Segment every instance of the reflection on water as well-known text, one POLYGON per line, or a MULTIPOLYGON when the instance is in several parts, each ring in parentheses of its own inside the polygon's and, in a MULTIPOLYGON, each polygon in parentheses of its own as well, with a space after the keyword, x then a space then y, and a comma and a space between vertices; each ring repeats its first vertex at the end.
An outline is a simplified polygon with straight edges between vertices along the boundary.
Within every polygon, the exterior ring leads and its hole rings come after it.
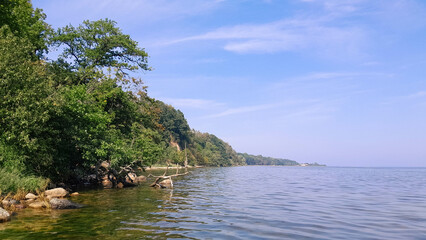
POLYGON ((0 239, 141 239, 152 238, 221 239, 225 238, 254 239, 279 239, 286 238, 311 239, 425 239, 426 233, 426 169, 370 168, 328 168, 270 167, 197 168, 194 173, 175 179, 175 190, 160 190, 151 188, 146 185, 128 189, 94 190, 83 192, 72 199, 87 206, 77 210, 64 210, 38 211, 27 209, 22 211, 10 222, 0 225, 0 239))

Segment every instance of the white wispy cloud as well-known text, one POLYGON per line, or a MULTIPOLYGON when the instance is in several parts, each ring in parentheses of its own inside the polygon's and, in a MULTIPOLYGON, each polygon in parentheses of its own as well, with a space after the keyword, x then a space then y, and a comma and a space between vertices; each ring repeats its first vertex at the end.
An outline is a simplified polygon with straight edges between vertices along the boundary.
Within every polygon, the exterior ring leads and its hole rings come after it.
POLYGON ((346 53, 355 53, 359 47, 363 44, 365 37, 365 32, 360 28, 349 26, 344 27, 340 26, 338 27, 327 24, 328 18, 321 17, 309 19, 302 18, 286 19, 274 22, 262 24, 246 24, 220 28, 203 34, 175 40, 167 44, 173 44, 191 41, 208 40, 221 40, 225 41, 223 48, 229 51, 239 53, 262 53, 286 51, 294 51, 304 49, 315 49, 325 51, 337 50, 346 53))
POLYGON ((426 91, 421 91, 414 93, 407 96, 404 97, 406 98, 412 99, 415 98, 419 98, 426 97, 426 91))
POLYGON ((420 101, 421 103, 419 104, 423 105, 426 98, 426 91, 422 90, 423 91, 418 91, 410 94, 393 97, 388 98, 388 99, 381 102, 382 105, 390 105, 400 103, 414 102, 418 105, 420 101))
POLYGON ((162 101, 175 107, 180 108, 194 108, 206 110, 211 110, 209 109, 220 107, 226 105, 223 103, 218 102, 211 100, 202 99, 182 98, 163 98, 162 101))
POLYGON ((285 106, 297 105, 301 104, 312 103, 316 102, 319 100, 311 99, 307 99, 303 100, 291 100, 282 102, 274 103, 245 106, 233 108, 229 108, 225 110, 218 113, 205 116, 205 118, 215 118, 228 116, 232 115, 243 114, 247 113, 263 111, 279 108, 285 106))
POLYGON ((360 5, 365 2, 367 1, 365 0, 299 0, 302 2, 318 4, 320 5, 326 10, 333 13, 348 13, 357 11, 361 7, 360 5))
POLYGON ((401 21, 410 27, 419 25, 419 21, 423 22, 421 17, 426 17, 424 8, 419 7, 413 0, 397 0, 379 1, 357 0, 301 0, 299 1, 315 8, 312 12, 308 11, 283 18, 275 22, 242 24, 220 27, 207 32, 160 43, 166 45, 196 41, 216 41, 224 50, 240 54, 255 53, 271 53, 291 51, 305 51, 316 54, 326 58, 347 59, 358 57, 364 58, 369 56, 371 47, 378 42, 377 36, 381 36, 381 28, 385 27, 397 28, 401 21), (400 19, 394 15, 401 16, 400 19))
POLYGON ((205 118, 215 118, 244 113, 255 112, 269 109, 274 108, 278 106, 278 104, 264 104, 262 105, 244 106, 245 107, 231 108, 226 110, 219 113, 206 116, 205 118))
POLYGON ((341 82, 344 86, 348 86, 347 81, 365 81, 367 79, 384 78, 382 77, 390 78, 394 77, 392 73, 370 72, 314 72, 305 75, 287 78, 273 84, 267 89, 271 91, 285 88, 288 89, 297 88, 301 88, 305 89, 310 87, 311 85, 317 88, 321 85, 327 87, 330 85, 330 81, 335 82, 341 82))
POLYGON ((201 1, 195 0, 136 0, 122 0, 118 1, 112 0, 73 0, 75 1, 59 0, 45 2, 41 0, 32 0, 33 4, 36 8, 42 6, 44 10, 48 13, 48 21, 51 12, 55 12, 55 15, 59 17, 52 20, 57 24, 63 25, 70 23, 78 24, 85 19, 96 19, 108 17, 121 22, 119 23, 135 23, 139 25, 147 24, 151 24, 156 21, 169 21, 196 15, 204 14, 219 7, 223 1, 215 0, 205 0, 201 1))

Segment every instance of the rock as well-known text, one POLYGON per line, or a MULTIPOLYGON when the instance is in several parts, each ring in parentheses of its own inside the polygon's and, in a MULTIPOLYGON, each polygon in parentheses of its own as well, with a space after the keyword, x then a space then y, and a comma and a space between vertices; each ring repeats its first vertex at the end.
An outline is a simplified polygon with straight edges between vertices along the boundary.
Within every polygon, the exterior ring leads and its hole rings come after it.
POLYGON ((31 202, 28 206, 31 208, 38 209, 46 208, 47 206, 48 205, 44 202, 34 202, 32 204, 31 202))
POLYGON ((97 178, 96 174, 90 174, 92 175, 88 175, 86 178, 86 181, 91 182, 98 180, 97 179, 97 178))
POLYGON ((10 200, 4 199, 6 200, 2 200, 2 206, 5 207, 9 207, 11 205, 9 201, 10 200))
POLYGON ((108 179, 104 179, 102 182, 102 186, 105 188, 112 188, 113 187, 113 183, 109 180, 108 179))
POLYGON ((64 190, 66 189, 60 188, 56 188, 54 189, 48 190, 44 192, 47 197, 50 198, 62 198, 67 196, 68 195, 68 191, 64 190))
POLYGON ((32 193, 28 193, 25 197, 25 199, 28 199, 26 200, 31 199, 35 199, 38 197, 32 193))
POLYGON ((117 184, 117 188, 123 188, 124 186, 124 184, 120 182, 117 184))
POLYGON ((25 205, 23 204, 17 204, 16 206, 15 204, 15 209, 24 209, 25 207, 25 205))
POLYGON ((20 201, 18 201, 14 199, 9 198, 7 199, 2 200, 2 206, 8 208, 6 207, 11 207, 9 206, 20 204, 20 201))
POLYGON ((110 165, 107 161, 103 161, 100 166, 101 167, 106 168, 104 169, 109 169, 110 165))
POLYGON ((11 217, 8 211, 7 211, 2 208, 0 208, 0 222, 5 222, 10 221, 11 217))
POLYGON ((67 199, 63 199, 53 198, 49 201, 50 204, 52 209, 72 209, 81 208, 82 206, 82 205, 75 203, 67 199))
POLYGON ((70 194, 70 196, 76 196, 80 194, 77 192, 73 192, 75 193, 70 194))
POLYGON ((171 179, 166 179, 162 181, 158 184, 163 188, 173 188, 173 183, 171 179))
POLYGON ((146 177, 142 175, 137 177, 136 176, 135 183, 138 184, 139 184, 146 181, 146 177))
POLYGON ((27 205, 35 201, 35 199, 29 199, 24 202, 27 204, 27 205))
POLYGON ((126 183, 132 185, 136 184, 136 181, 135 183, 137 176, 135 173, 130 173, 128 174, 127 174, 125 179, 126 183))

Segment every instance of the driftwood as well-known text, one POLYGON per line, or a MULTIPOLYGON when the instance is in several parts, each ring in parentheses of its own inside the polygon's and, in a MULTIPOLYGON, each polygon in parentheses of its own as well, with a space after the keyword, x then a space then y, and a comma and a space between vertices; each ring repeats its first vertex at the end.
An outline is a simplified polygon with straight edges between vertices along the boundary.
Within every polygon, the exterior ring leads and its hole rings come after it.
POLYGON ((185 166, 185 173, 179 173, 179 166, 177 165, 176 169, 176 173, 172 175, 166 175, 168 171, 169 167, 169 164, 168 164, 166 169, 162 176, 157 176, 150 174, 146 177, 154 177, 156 178, 154 182, 150 185, 150 187, 165 188, 170 187, 168 188, 173 188, 173 184, 172 177, 174 177, 186 175, 190 173, 187 169, 187 166, 185 166), (169 186, 165 186, 167 185, 165 184, 161 184, 161 181, 167 180, 167 179, 171 182, 166 184, 169 186))

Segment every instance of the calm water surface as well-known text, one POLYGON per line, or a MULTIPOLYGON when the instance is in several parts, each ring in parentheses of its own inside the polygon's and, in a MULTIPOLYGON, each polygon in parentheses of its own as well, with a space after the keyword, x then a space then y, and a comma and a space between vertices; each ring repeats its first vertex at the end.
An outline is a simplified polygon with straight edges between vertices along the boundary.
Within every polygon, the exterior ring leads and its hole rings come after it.
POLYGON ((426 239, 426 168, 342 168, 320 167, 269 167, 251 166, 249 167, 215 168, 196 169, 189 175, 175 179, 175 190, 156 190, 146 186, 124 189, 86 191, 71 199, 87 206, 77 210, 64 210, 38 211, 27 209, 20 212, 10 222, 0 225, 0 239, 150 239, 177 239, 181 238, 190 239, 426 239))

